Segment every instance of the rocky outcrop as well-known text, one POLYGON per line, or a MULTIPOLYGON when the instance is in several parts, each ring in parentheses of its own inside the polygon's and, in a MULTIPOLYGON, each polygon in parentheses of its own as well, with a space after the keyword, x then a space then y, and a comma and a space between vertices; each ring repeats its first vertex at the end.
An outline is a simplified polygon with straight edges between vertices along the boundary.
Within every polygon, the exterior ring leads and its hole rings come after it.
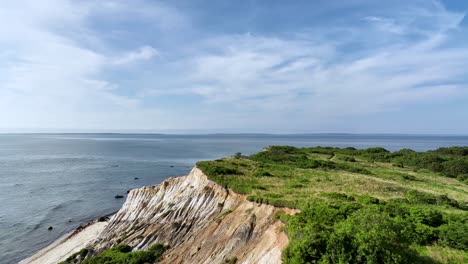
POLYGON ((138 249, 145 249, 156 243, 164 243, 170 245, 171 249, 164 254, 162 263, 222 263, 228 260, 237 259, 237 263, 281 263, 281 252, 288 243, 287 237, 281 230, 282 224, 275 220, 275 214, 281 210, 293 214, 293 210, 276 208, 270 205, 260 204, 247 201, 245 196, 233 192, 211 181, 198 168, 194 168, 188 176, 168 179, 159 185, 135 189, 129 192, 127 199, 121 210, 114 215, 105 229, 90 246, 99 251, 120 243, 128 244, 138 249))

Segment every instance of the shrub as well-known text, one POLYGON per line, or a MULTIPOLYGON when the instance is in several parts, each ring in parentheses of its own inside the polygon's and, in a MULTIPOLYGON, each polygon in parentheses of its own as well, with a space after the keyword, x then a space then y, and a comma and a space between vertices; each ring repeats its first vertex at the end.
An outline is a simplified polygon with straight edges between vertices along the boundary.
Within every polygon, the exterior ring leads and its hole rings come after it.
POLYGON ((82 249, 81 249, 78 253, 82 258, 86 256, 88 254, 89 250, 90 249, 84 248, 82 249))
POLYGON ((463 182, 468 183, 468 174, 460 174, 455 178, 458 180, 463 182))
POLYGON ((307 263, 413 263, 418 256, 416 252, 410 249, 415 235, 415 225, 411 224, 410 218, 401 217, 400 214, 410 216, 406 210, 399 210, 397 203, 388 208, 384 205, 368 205, 364 207, 354 203, 331 203, 323 202, 311 204, 301 212, 287 219, 286 231, 290 239, 290 243, 283 253, 283 262, 288 264, 307 263), (398 214, 391 216, 390 211, 398 214))
POLYGON ((203 172, 209 176, 214 176, 235 175, 242 175, 242 172, 234 168, 228 167, 223 164, 219 162, 198 162, 197 165, 203 172))
POLYGON ((287 146, 274 146, 266 149, 266 150, 250 156, 249 158, 256 161, 270 163, 294 163, 303 160, 307 159, 307 157, 301 149, 293 147, 287 146))
POLYGON ((410 249, 410 244, 407 233, 401 231, 405 229, 405 223, 386 214, 370 208, 366 208, 355 213, 348 219, 339 223, 335 226, 335 230, 327 242, 327 251, 324 257, 330 263, 413 263, 418 254, 410 249))
POLYGON ((379 204, 379 199, 368 195, 362 195, 358 197, 358 201, 363 204, 379 204))
POLYGON ((408 174, 403 174, 401 175, 402 179, 406 180, 415 181, 416 179, 416 177, 412 175, 408 174))
POLYGON ((356 159, 352 156, 342 156, 338 159, 345 161, 350 162, 356 162, 356 159))
POLYGON ((155 258, 155 260, 159 260, 159 259, 166 250, 169 249, 169 246, 162 244, 158 243, 153 245, 148 249, 148 252, 151 252, 155 258))
POLYGON ((433 227, 438 227, 444 223, 443 214, 438 210, 433 209, 429 208, 413 208, 409 209, 410 217, 415 221, 422 224, 433 227))
POLYGON ((160 244, 156 244, 151 247, 147 250, 137 251, 132 252, 132 248, 127 245, 118 245, 99 254, 83 261, 82 264, 100 264, 104 263, 109 264, 138 264, 153 263, 159 260, 162 255, 168 248, 167 246, 160 244))
POLYGON ((437 204, 437 197, 434 195, 427 193, 421 192, 414 190, 410 190, 406 193, 406 197, 410 203, 415 204, 437 204))
POLYGON ((446 195, 436 195, 428 193, 416 191, 417 190, 410 190, 406 192, 406 197, 411 204, 430 205, 446 205, 464 210, 467 210, 466 206, 464 205, 459 204, 456 200, 450 198, 446 195))
POLYGON ((363 153, 389 153, 389 151, 381 147, 376 147, 374 148, 368 148, 361 151, 363 153))
POLYGON ((229 264, 236 264, 238 260, 237 257, 233 256, 235 257, 232 257, 225 259, 224 263, 229 264))
POLYGON ((440 226, 439 231, 440 231, 439 235, 440 239, 439 241, 441 245, 447 246, 458 249, 464 250, 468 250, 468 217, 465 213, 465 215, 456 216, 452 216, 448 218, 446 224, 440 226))
POLYGON ((112 248, 111 250, 114 251, 123 253, 127 253, 132 251, 132 247, 128 246, 129 245, 121 244, 123 245, 118 245, 112 248))
POLYGON ((455 147, 444 148, 440 148, 434 151, 436 153, 444 154, 448 155, 461 156, 468 156, 468 147, 463 147, 453 146, 455 147))
POLYGON ((453 159, 455 160, 450 160, 443 163, 444 170, 441 172, 445 175, 450 177, 454 177, 454 178, 460 175, 468 174, 468 161, 460 159, 453 159))
POLYGON ((321 193, 320 196, 329 198, 338 200, 349 201, 354 201, 355 199, 354 197, 350 196, 347 195, 343 193, 331 192, 324 192, 326 193, 321 193))

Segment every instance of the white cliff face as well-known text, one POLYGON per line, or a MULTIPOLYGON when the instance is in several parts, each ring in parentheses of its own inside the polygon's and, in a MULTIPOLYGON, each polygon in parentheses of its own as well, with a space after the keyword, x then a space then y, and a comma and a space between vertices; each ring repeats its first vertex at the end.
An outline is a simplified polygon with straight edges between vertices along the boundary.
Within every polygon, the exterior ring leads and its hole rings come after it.
POLYGON ((262 205, 247 201, 245 197, 224 188, 211 181, 198 168, 194 168, 188 176, 176 178, 171 178, 156 186, 146 187, 130 191, 127 199, 121 210, 114 215, 105 229, 90 246, 100 250, 108 248, 119 243, 129 244, 137 249, 145 249, 156 243, 162 243, 169 244, 171 248, 164 255, 162 263, 222 263, 228 259, 237 258, 237 263, 281 263, 281 252, 288 243, 286 235, 279 230, 282 224, 274 219, 276 212, 282 210, 269 205, 262 205))

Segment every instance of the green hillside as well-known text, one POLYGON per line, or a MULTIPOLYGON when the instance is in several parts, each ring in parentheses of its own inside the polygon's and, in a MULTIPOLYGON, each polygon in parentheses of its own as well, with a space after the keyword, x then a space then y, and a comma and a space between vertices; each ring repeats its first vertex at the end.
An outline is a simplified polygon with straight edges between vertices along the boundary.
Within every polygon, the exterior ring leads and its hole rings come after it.
POLYGON ((468 263, 468 148, 459 147, 443 148, 434 151, 418 152, 406 149, 394 152, 379 148, 360 150, 349 148, 344 149, 319 147, 309 148, 297 148, 285 146, 274 146, 247 157, 240 154, 219 160, 198 162, 197 166, 205 172, 210 179, 241 194, 246 194, 249 200, 279 206, 298 208, 301 212, 293 216, 277 215, 286 225, 285 230, 290 239, 290 244, 283 254, 284 263, 468 263))

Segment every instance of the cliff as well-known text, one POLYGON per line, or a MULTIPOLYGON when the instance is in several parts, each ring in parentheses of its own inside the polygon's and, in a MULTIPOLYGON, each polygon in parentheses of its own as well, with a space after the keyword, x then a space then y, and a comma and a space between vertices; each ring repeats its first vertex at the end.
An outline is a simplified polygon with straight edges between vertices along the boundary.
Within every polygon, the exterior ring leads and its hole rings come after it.
POLYGON ((237 194, 210 181, 200 169, 194 168, 188 176, 168 179, 159 185, 132 190, 121 210, 112 217, 109 224, 99 237, 91 246, 98 250, 107 248, 118 243, 128 244, 138 249, 145 249, 155 243, 166 243, 172 248, 165 253, 162 263, 221 263, 227 259, 238 258, 237 263, 280 263, 281 252, 288 243, 287 236, 279 230, 282 224, 273 218, 279 209, 269 205, 262 205, 247 201, 245 196, 237 194))
MULTIPOLYGON (((237 259, 237 263, 281 263, 281 253, 288 243, 288 238, 281 230, 282 224, 275 219, 275 214, 281 210, 287 213, 293 213, 292 209, 281 209, 269 205, 254 203, 246 200, 245 196, 233 192, 209 180, 205 174, 198 168, 194 168, 188 176, 174 178, 170 178, 158 185, 131 190, 124 205, 116 214, 112 216, 104 230, 93 238, 86 247, 99 251, 109 248, 117 244, 127 244, 137 249, 146 249, 156 243, 170 244, 170 248, 164 255, 161 263, 222 263, 228 260, 237 259)), ((81 249, 76 247, 75 252, 81 249)))

